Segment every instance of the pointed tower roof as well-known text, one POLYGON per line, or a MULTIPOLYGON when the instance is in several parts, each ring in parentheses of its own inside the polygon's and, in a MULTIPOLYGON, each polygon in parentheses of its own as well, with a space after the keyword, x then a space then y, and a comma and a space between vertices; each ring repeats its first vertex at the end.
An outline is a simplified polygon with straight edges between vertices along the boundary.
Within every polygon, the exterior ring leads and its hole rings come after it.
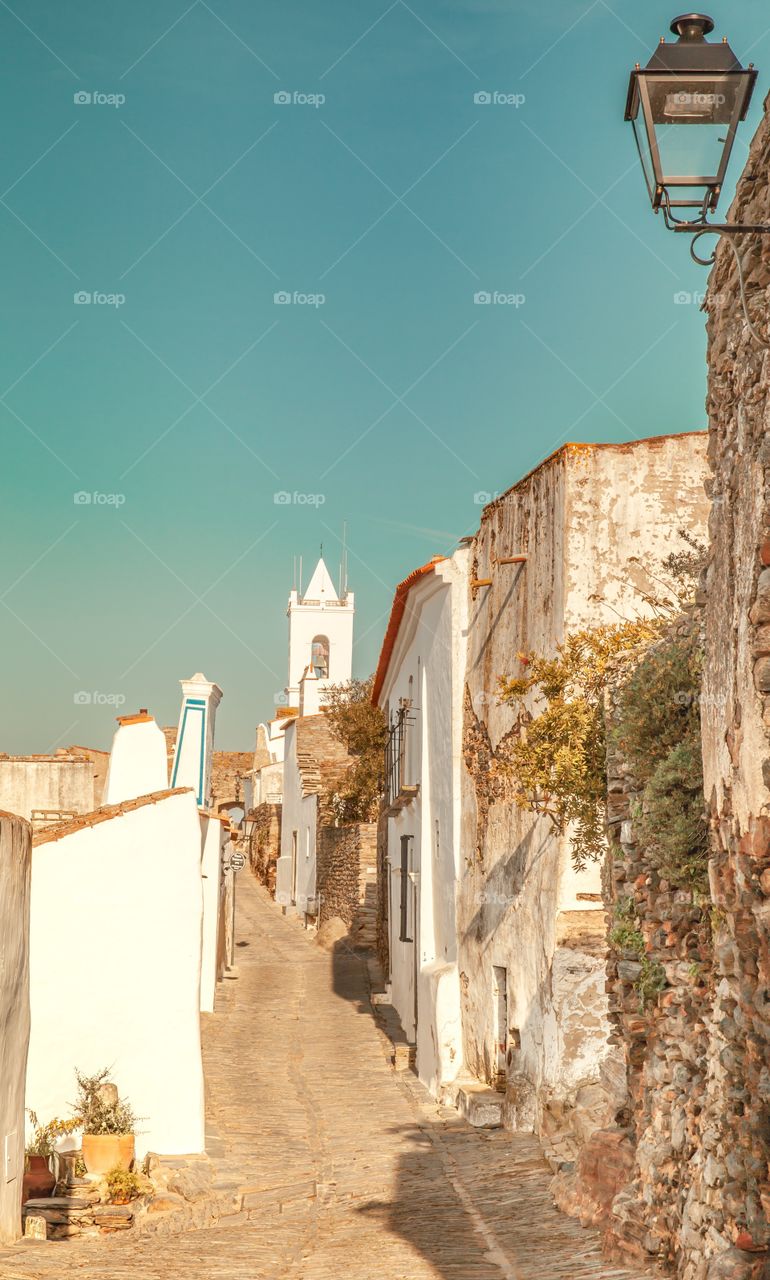
POLYGON ((339 599, 332 579, 322 556, 318 562, 308 586, 304 594, 304 598, 316 600, 331 599, 339 599))

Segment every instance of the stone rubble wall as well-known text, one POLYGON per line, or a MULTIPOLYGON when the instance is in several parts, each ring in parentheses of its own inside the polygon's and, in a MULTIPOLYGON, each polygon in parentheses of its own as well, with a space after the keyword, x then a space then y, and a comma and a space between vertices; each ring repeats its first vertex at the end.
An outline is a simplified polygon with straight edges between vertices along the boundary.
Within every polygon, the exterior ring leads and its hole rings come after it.
MULTIPOLYGON (((677 1267, 689 1280, 706 1272, 691 1270, 687 1261, 692 1251, 703 1254, 703 1235, 690 1224, 708 1225, 710 1193, 697 1177, 702 1141, 702 1115, 708 1080, 714 965, 710 910, 692 891, 674 888, 651 863, 638 836, 634 815, 641 798, 639 786, 621 756, 610 748, 608 763, 608 818, 610 850, 604 882, 611 932, 619 909, 630 903, 645 941, 646 962, 665 974, 666 987, 660 995, 643 1003, 635 985, 643 970, 637 953, 612 946, 607 964, 607 987, 613 1032, 610 1040, 625 1052, 627 1100, 615 1116, 615 1125, 595 1135, 577 1173, 585 1199, 580 1213, 587 1221, 608 1221, 607 1242, 611 1252, 677 1267), (610 1152, 622 1153, 620 1164, 613 1165, 610 1152)), ((678 621, 665 641, 686 637, 701 626, 701 616, 695 611, 678 621)))
POLYGON ((316 879, 319 904, 319 928, 332 919, 341 919, 348 927, 350 939, 355 946, 374 948, 377 940, 377 823, 357 823, 342 826, 321 828, 318 841, 316 879))
MULTIPOLYGON (((770 352, 751 337, 740 305, 738 273, 729 244, 720 243, 707 297, 709 351, 709 457, 713 478, 710 561, 706 577, 706 652, 704 672, 703 731, 705 789, 712 835, 710 881, 715 920, 716 997, 711 1027, 708 1077, 701 1121, 702 1144, 694 1177, 695 1193, 684 1214, 691 1264, 682 1274, 700 1278, 696 1241, 700 1235, 704 1253, 716 1255, 707 1275, 750 1275, 748 1256, 770 1273, 770 1206, 768 1101, 770 1097, 770 703, 770 365, 770 352), (756 1252, 741 1255, 736 1244, 756 1252)), ((729 220, 770 224, 770 120, 766 114, 753 142, 729 220)), ((741 236, 734 241, 743 265, 749 311, 766 342, 770 342, 770 249, 767 237, 741 236)))
POLYGON ((251 870, 258 880, 267 887, 271 894, 275 895, 276 875, 276 865, 281 851, 281 834, 282 804, 262 803, 251 813, 252 831, 250 838, 249 859, 251 870))

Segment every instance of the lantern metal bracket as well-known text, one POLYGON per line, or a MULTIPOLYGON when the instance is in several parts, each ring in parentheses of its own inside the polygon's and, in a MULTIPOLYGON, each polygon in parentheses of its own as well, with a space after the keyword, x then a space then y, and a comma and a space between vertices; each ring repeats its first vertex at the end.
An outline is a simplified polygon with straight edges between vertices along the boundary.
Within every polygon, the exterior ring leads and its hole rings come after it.
POLYGON ((736 264, 742 309, 749 332, 758 345, 770 351, 770 344, 758 332, 749 314, 743 269, 740 257, 733 238, 739 234, 755 234, 762 235, 770 233, 770 225, 758 224, 720 223, 707 223, 705 216, 705 204, 702 217, 698 220, 686 221, 677 219, 663 203, 665 225, 676 232, 691 233, 690 255, 697 264, 704 266, 712 266, 716 260, 717 247, 708 258, 701 257, 696 251, 695 245, 703 235, 725 235, 736 264))
POLYGON ((672 213, 668 193, 664 191, 661 207, 663 211, 665 224, 669 230, 691 234, 693 238, 690 245, 690 255, 697 264, 704 266, 712 266, 716 258, 716 248, 709 258, 701 258, 695 250, 696 243, 704 235, 708 234, 733 236, 739 234, 770 234, 770 225, 760 224, 718 223, 709 223, 706 218, 706 211, 709 195, 705 196, 700 217, 692 220, 679 219, 672 213))

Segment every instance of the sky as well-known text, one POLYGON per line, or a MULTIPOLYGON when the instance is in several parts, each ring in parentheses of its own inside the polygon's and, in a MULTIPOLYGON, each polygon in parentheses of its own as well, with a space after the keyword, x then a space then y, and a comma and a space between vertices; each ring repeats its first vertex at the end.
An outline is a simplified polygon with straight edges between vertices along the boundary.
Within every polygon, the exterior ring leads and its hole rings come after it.
MULTIPOLYGON (((650 209, 624 108, 629 70, 647 59, 675 13, 671 5, 614 0, 323 0, 133 0, 130 5, 107 0, 0 0, 0 254, 2 258, 0 631, 4 674, 0 751, 45 752, 73 743, 108 747, 118 714, 147 706, 162 724, 177 722, 181 679, 201 670, 224 689, 217 734, 220 748, 248 750, 287 678, 287 601, 294 557, 302 555, 306 581, 321 547, 335 578, 344 522, 357 611, 354 674, 366 677, 375 667, 395 584, 415 568, 477 528, 482 505, 565 441, 615 441, 705 427, 705 336, 700 302, 707 275, 650 209)), ((729 178, 739 174, 770 81, 770 23, 765 0, 744 0, 711 13, 739 56, 760 67, 753 108, 736 145, 729 178)))

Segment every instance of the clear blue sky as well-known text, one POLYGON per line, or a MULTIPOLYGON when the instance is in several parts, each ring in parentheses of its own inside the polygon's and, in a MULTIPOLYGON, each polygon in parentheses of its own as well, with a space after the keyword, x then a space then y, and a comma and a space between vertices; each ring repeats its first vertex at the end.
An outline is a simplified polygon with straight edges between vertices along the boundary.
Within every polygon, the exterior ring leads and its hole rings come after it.
MULTIPOLYGON (((478 524, 476 493, 500 491, 566 439, 610 441, 704 427, 704 317, 696 304, 674 304, 675 293, 703 291, 707 275, 650 212, 623 109, 629 69, 647 59, 677 6, 624 0, 358 0, 193 0, 78 1, 0 0, 2 343, 0 354, 3 709, 1 751, 44 751, 73 741, 108 746, 116 708, 74 703, 78 690, 123 696, 127 710, 147 705, 164 724, 178 717, 179 678, 200 670, 223 686, 219 746, 246 749, 286 679, 286 602, 295 552, 310 565, 322 540, 334 574, 341 523, 348 521, 351 583, 358 601, 356 675, 375 666, 394 583, 478 524), (480 290, 525 297, 518 303, 475 305, 480 290), (274 503, 275 492, 323 497, 323 503, 274 503), (122 502, 75 503, 80 493, 121 496, 122 502), (517 95, 517 102, 476 103, 476 93, 517 95), (275 304, 276 291, 326 300, 275 304), (105 300, 78 305, 80 290, 105 300)), ((744 140, 753 135, 770 78, 770 18, 763 0, 711 11, 737 53, 758 63, 761 77, 744 140)), ((746 155, 737 143, 732 179, 746 155)))

